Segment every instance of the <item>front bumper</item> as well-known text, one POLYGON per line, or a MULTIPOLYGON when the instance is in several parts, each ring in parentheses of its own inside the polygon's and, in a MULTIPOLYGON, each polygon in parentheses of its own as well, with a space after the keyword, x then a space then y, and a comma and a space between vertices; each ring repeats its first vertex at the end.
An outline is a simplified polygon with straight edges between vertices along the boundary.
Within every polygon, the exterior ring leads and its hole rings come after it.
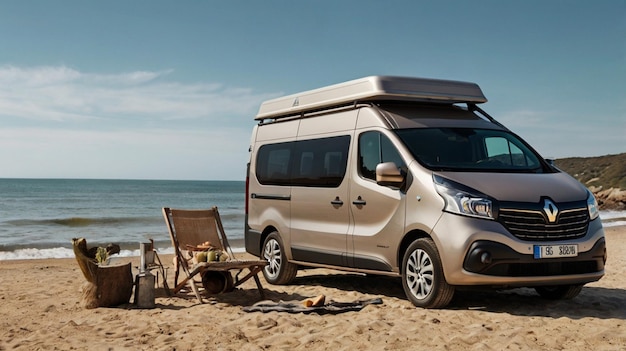
POLYGON ((465 286, 495 286, 514 287, 569 284, 582 284, 599 280, 604 274, 604 268, 606 261, 606 244, 600 218, 590 222, 587 233, 584 237, 575 240, 552 242, 537 242, 520 240, 512 235, 498 222, 445 213, 431 232, 439 250, 446 280, 450 285, 465 286), (562 244, 578 244, 579 250, 577 257, 535 259, 533 255, 533 245, 560 245, 562 244))
POLYGON ((502 244, 489 241, 477 241, 472 244, 464 260, 463 269, 473 273, 492 276, 515 277, 532 277, 537 276, 544 277, 566 275, 594 274, 603 271, 606 257, 606 250, 605 239, 601 238, 589 251, 581 253, 577 257, 542 259, 535 259, 533 255, 521 254, 502 244))

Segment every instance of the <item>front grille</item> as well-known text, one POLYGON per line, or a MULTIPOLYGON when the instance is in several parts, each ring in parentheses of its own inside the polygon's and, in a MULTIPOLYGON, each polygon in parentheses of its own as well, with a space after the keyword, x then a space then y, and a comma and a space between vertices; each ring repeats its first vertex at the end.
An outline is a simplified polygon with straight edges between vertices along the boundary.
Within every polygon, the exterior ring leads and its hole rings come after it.
POLYGON ((507 228, 507 230, 519 239, 533 241, 545 241, 568 240, 580 238, 584 236, 587 232, 589 220, 587 208, 578 208, 562 210, 558 215, 557 220, 553 223, 549 223, 542 210, 528 209, 505 209, 499 209, 498 221, 507 228))

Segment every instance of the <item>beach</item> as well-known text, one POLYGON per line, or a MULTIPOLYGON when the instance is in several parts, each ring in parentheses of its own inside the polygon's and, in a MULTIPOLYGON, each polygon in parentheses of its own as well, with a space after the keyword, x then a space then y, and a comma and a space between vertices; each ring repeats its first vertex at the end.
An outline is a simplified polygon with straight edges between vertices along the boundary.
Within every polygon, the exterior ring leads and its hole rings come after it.
MULTIPOLYGON (((81 286, 85 280, 75 259, 70 258, 0 261, 0 350, 348 350, 626 350, 626 226, 605 227, 608 255, 606 274, 600 281, 587 284, 579 296, 571 300, 550 301, 542 299, 531 289, 517 289, 501 291, 460 291, 446 309, 432 310, 416 308, 405 298, 399 279, 360 275, 322 269, 301 270, 293 284, 286 286, 276 286, 266 283, 261 275, 266 299, 274 301, 299 301, 325 294, 326 301, 351 302, 380 298, 383 304, 366 305, 362 310, 334 314, 271 312, 247 312, 242 309, 261 300, 253 280, 249 280, 234 291, 207 298, 200 305, 192 293, 168 297, 161 287, 155 291, 156 308, 140 309, 131 304, 113 308, 84 309, 80 304, 81 286)), ((162 257, 169 269, 168 282, 174 283, 170 255, 162 257)), ((121 257, 132 261, 136 266, 138 258, 121 257)))

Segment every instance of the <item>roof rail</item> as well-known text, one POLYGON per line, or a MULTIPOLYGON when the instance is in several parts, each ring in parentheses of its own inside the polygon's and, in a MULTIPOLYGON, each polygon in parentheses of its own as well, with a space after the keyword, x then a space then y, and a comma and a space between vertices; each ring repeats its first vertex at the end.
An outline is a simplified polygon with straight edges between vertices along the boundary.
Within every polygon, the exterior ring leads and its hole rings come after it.
POLYGON ((463 102, 475 104, 487 102, 478 84, 467 82, 421 78, 388 76, 371 76, 366 77, 274 99, 263 102, 254 120, 277 119, 296 115, 309 111, 317 110, 365 101, 392 100, 456 103, 463 102))

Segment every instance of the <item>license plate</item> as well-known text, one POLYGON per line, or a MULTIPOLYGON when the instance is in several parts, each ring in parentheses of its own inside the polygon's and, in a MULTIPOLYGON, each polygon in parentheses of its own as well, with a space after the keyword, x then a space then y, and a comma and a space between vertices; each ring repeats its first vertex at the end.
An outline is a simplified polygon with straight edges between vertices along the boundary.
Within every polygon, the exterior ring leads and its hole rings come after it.
POLYGON ((534 259, 549 258, 572 257, 576 257, 578 254, 578 245, 534 245, 534 259))

